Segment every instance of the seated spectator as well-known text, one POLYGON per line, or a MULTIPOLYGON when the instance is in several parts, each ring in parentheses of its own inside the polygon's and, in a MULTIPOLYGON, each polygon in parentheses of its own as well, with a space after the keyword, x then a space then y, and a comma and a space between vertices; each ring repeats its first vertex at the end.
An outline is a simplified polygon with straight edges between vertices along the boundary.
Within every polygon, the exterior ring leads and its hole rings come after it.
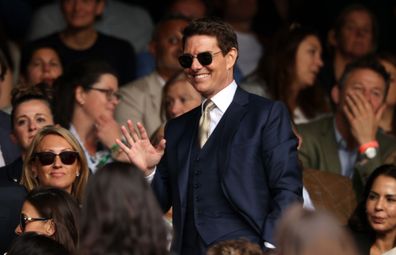
POLYGON ((376 48, 378 33, 377 21, 372 11, 363 5, 357 4, 352 4, 345 7, 336 18, 333 26, 328 35, 328 43, 330 47, 330 54, 329 58, 325 59, 323 68, 319 74, 319 83, 324 89, 329 96, 330 96, 332 87, 337 84, 342 75, 347 64, 357 59, 374 52, 376 48))
POLYGON ((256 244, 254 243, 249 242, 251 241, 240 239, 242 240, 230 240, 222 241, 211 246, 208 250, 206 254, 207 255, 263 255, 265 254, 261 248, 256 244))
POLYGON ((173 118, 175 118, 201 105, 201 96, 195 89, 188 81, 186 76, 183 72, 179 72, 175 76, 168 80, 163 89, 162 95, 161 112, 161 116, 163 123, 156 131, 153 135, 151 140, 153 144, 158 144, 164 137, 164 130, 165 122, 173 118))
POLYGON ((304 167, 333 172, 353 179, 355 192, 359 195, 368 177, 375 168, 384 163, 385 159, 396 150, 396 141, 393 137, 389 136, 378 130, 378 124, 385 106, 386 93, 389 86, 389 75, 381 64, 374 57, 367 57, 348 64, 338 85, 333 88, 332 95, 333 99, 336 104, 336 112, 334 116, 325 117, 313 122, 297 126, 298 132, 302 137, 303 143, 299 151, 299 155, 304 167))
POLYGON ((9 250, 6 254, 9 255, 70 255, 71 253, 62 245, 58 242, 44 235, 38 234, 34 232, 28 232, 23 234, 15 240, 9 250))
POLYGON ((395 110, 396 104, 396 56, 389 53, 381 53, 377 55, 379 60, 389 74, 390 76, 390 84, 385 103, 386 104, 386 108, 381 119, 379 123, 380 128, 386 133, 391 135, 396 136, 396 108, 395 110))
POLYGON ((307 122, 330 110, 327 100, 321 92, 320 87, 316 86, 316 77, 323 64, 321 59, 322 47, 317 32, 311 29, 297 24, 293 24, 287 29, 279 32, 270 48, 266 57, 262 59, 260 64, 255 74, 247 78, 245 82, 241 84, 241 87, 252 93, 269 98, 283 101, 289 109, 295 123, 298 124, 307 122))
MULTIPOLYGON (((153 29, 153 22, 148 12, 137 5, 134 5, 129 2, 116 0, 105 0, 104 12, 98 17, 96 18, 95 27, 99 32, 123 39, 129 42, 134 48, 136 52, 140 52, 145 49, 150 39, 153 29)), ((30 40, 34 40, 62 30, 67 25, 62 15, 61 6, 61 1, 54 1, 36 10, 32 17, 31 26, 29 30, 28 39, 30 40)))
POLYGON ((368 179, 362 196, 358 205, 349 221, 349 226, 354 236, 360 250, 360 254, 379 255, 388 255, 395 254, 396 250, 396 208, 395 204, 396 194, 396 166, 392 165, 382 165, 374 170, 368 179))
POLYGON ((24 161, 21 184, 25 186, 28 191, 38 187, 45 186, 58 188, 66 191, 81 203, 84 190, 88 179, 89 171, 86 158, 80 145, 74 136, 67 130, 61 127, 53 126, 49 126, 43 128, 37 132, 26 154, 24 161))
POLYGON ((101 166, 113 160, 122 160, 127 157, 117 149, 119 148, 114 141, 121 136, 118 124, 113 117, 115 109, 120 99, 120 95, 118 92, 118 80, 114 71, 111 66, 104 62, 90 59, 76 63, 65 72, 57 81, 54 92, 53 109, 56 123, 69 130, 76 138, 82 147, 85 155, 88 160, 89 169, 94 172, 101 166))
MULTIPOLYGON (((11 120, 9 114, 1 110, 0 111, 0 167, 1 167, 14 161, 19 155, 19 151, 16 145, 12 142, 10 138, 11 128, 11 120)), ((6 62, 6 59, 0 51, 0 98, 4 94, 11 94, 7 87, 10 86, 12 87, 12 84, 5 84, 9 82, 5 80, 6 75, 10 72, 6 62)), ((7 106, 9 103, 9 99, 10 95, 7 95, 7 106)))
POLYGON ((264 49, 262 39, 260 35, 254 28, 254 23, 256 15, 258 15, 258 8, 259 0, 249 0, 248 2, 245 0, 215 0, 213 3, 216 14, 233 27, 237 36, 239 53, 237 63, 238 69, 240 70, 242 77, 245 77, 252 73, 257 67, 260 59, 264 53, 264 49))
POLYGON ((112 162, 99 169, 96 174, 91 177, 84 200, 82 213, 80 251, 80 255, 121 254, 157 255, 170 254, 167 250, 168 243, 167 236, 167 229, 160 209, 149 185, 141 172, 137 169, 133 168, 130 164, 118 162, 112 162))
POLYGON ((313 254, 328 255, 337 255, 341 254, 348 255, 358 255, 357 250, 353 239, 341 225, 332 217, 323 211, 314 211, 303 209, 299 204, 291 207, 285 212, 277 227, 276 236, 276 254, 289 255, 309 255, 313 254))
POLYGON ((30 191, 27 196, 23 205, 20 216, 20 222, 14 231, 19 235, 28 232, 33 232, 50 237, 65 247, 70 253, 74 253, 76 251, 79 240, 79 234, 78 230, 79 224, 79 206, 76 200, 71 195, 64 191, 56 188, 38 188, 30 191))
POLYGON ((21 81, 24 85, 29 86, 35 85, 43 82, 51 86, 53 85, 55 79, 59 77, 63 72, 63 67, 62 62, 58 53, 55 48, 49 45, 37 43, 30 45, 24 48, 21 57, 20 65, 20 69, 21 81))
POLYGON ((21 154, 12 162, 1 168, 0 169, 0 179, 6 180, 10 182, 19 183, 21 179, 23 162, 28 149, 36 133, 45 126, 54 124, 52 112, 50 108, 50 90, 48 90, 48 85, 42 83, 32 87, 23 87, 15 88, 12 93, 11 130, 8 135, 10 135, 14 144, 20 148, 21 154))
POLYGON ((179 14, 188 17, 192 19, 202 18, 206 16, 208 12, 208 5, 206 1, 204 0, 171 0, 168 6, 168 12, 175 14, 179 14))
POLYGON ((145 126, 149 136, 161 125, 160 113, 162 93, 162 88, 166 81, 182 69, 178 61, 178 57, 182 54, 182 30, 187 26, 189 19, 183 16, 170 16, 165 18, 157 25, 149 46, 150 51, 155 57, 156 68, 152 73, 124 86, 120 91, 122 99, 116 110, 116 118, 119 123, 125 123, 129 118, 136 123, 139 122, 145 126))
POLYGON ((124 84, 134 79, 135 65, 135 55, 133 47, 127 41, 110 36, 97 31, 94 26, 97 18, 103 13, 105 5, 105 0, 86 1, 83 4, 81 0, 74 0, 70 1, 60 1, 62 13, 66 23, 66 27, 62 30, 47 36, 39 39, 32 43, 44 43, 49 45, 57 50, 66 69, 79 60, 90 58, 95 58, 103 60, 107 62, 116 70, 120 80, 120 84, 124 84))
POLYGON ((19 222, 19 216, 22 206, 24 200, 27 192, 25 188, 17 183, 11 182, 0 177, 0 216, 0 254, 4 254, 8 250, 10 245, 12 241, 16 236, 14 231, 19 222))

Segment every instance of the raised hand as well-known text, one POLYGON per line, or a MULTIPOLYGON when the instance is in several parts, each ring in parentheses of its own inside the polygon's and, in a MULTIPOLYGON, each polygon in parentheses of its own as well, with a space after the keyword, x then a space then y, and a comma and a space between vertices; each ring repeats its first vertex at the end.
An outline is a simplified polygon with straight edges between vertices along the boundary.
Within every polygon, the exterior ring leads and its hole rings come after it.
POLYGON ((127 155, 131 163, 135 164, 139 168, 144 171, 146 176, 150 174, 155 166, 158 164, 164 153, 165 147, 165 139, 162 139, 157 146, 154 147, 151 143, 148 137, 147 133, 145 129, 141 123, 137 123, 138 133, 136 130, 131 120, 127 120, 128 128, 124 126, 121 127, 121 131, 125 139, 128 144, 124 144, 120 139, 115 140, 120 147, 127 155))
POLYGON ((346 103, 343 109, 346 116, 350 124, 352 134, 355 138, 359 145, 375 140, 376 133, 378 129, 378 124, 381 118, 385 108, 384 104, 375 112, 372 106, 363 95, 362 93, 354 91, 351 92, 346 95, 346 103))

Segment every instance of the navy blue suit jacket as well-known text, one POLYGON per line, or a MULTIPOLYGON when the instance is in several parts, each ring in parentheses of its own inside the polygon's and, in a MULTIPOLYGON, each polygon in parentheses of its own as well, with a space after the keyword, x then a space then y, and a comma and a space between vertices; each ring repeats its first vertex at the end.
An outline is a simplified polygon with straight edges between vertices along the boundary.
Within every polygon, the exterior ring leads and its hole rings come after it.
MULTIPOLYGON (((231 104, 223 116, 225 123, 225 130, 220 136, 220 148, 225 148, 216 152, 219 168, 222 190, 227 199, 240 216, 244 218, 263 240, 274 244, 273 235, 275 225, 285 208, 297 201, 301 201, 302 185, 302 174, 297 158, 297 140, 291 128, 291 122, 287 109, 282 103, 269 100, 256 96, 238 88, 231 104)), ((153 189, 163 210, 167 211, 173 205, 173 221, 175 236, 173 247, 181 247, 182 236, 187 202, 187 188, 192 144, 196 135, 202 107, 198 107, 193 110, 175 119, 168 122, 165 130, 166 146, 165 153, 158 167, 152 183, 153 189)))

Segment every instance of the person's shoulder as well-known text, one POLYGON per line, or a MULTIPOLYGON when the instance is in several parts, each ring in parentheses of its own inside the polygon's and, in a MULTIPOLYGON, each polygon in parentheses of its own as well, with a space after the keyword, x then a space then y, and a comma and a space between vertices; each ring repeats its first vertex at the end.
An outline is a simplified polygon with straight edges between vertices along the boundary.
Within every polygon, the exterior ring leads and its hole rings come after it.
POLYGON ((128 49, 131 48, 133 49, 131 44, 128 41, 114 36, 100 32, 98 32, 98 43, 102 43, 108 45, 110 45, 115 48, 112 49, 114 50, 118 50, 128 48, 128 49))
POLYGON ((386 150, 390 150, 395 151, 396 149, 396 137, 392 135, 387 134, 379 130, 377 133, 377 138, 378 142, 380 145, 380 147, 386 150))
MULTIPOLYGON (((11 119, 10 120, 10 115, 7 113, 1 110, 0 111, 0 120, 1 124, 5 124, 3 123, 5 122, 10 123, 11 119)), ((4 125, 0 125, 2 126, 4 125)))
POLYGON ((306 123, 296 125, 297 130, 303 134, 306 133, 313 134, 324 131, 325 129, 330 128, 334 120, 333 115, 329 114, 328 114, 319 118, 306 123))
POLYGON ((134 92, 138 92, 138 93, 142 92, 146 92, 149 88, 148 87, 152 85, 156 75, 155 72, 152 72, 152 73, 130 82, 126 84, 120 88, 120 93, 122 94, 126 93, 128 94, 134 92))
POLYGON ((29 42, 28 45, 38 45, 47 43, 48 44, 53 44, 60 43, 61 41, 59 36, 59 32, 55 32, 50 34, 39 38, 35 40, 29 42))
POLYGON ((201 105, 199 105, 191 110, 179 116, 168 121, 167 122, 167 126, 178 126, 182 124, 190 125, 193 118, 194 119, 200 113, 201 109, 201 105))

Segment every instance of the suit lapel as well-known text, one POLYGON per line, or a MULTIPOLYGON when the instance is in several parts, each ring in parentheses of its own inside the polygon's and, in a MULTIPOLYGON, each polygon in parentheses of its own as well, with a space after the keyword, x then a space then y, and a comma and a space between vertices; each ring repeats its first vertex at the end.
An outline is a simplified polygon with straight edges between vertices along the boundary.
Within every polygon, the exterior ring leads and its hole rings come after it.
POLYGON ((336 141, 335 132, 333 122, 334 118, 329 118, 322 130, 322 136, 321 143, 323 147, 323 151, 325 162, 325 166, 321 166, 323 167, 334 173, 341 174, 341 166, 338 154, 338 147, 336 141))
POLYGON ((225 127, 220 135, 220 148, 224 148, 217 151, 218 155, 218 160, 220 175, 222 178, 226 172, 228 168, 230 151, 232 146, 233 138, 238 129, 239 129, 241 120, 247 111, 247 107, 249 94, 238 87, 235 94, 234 98, 232 102, 224 114, 221 121, 222 122, 218 124, 225 127))

